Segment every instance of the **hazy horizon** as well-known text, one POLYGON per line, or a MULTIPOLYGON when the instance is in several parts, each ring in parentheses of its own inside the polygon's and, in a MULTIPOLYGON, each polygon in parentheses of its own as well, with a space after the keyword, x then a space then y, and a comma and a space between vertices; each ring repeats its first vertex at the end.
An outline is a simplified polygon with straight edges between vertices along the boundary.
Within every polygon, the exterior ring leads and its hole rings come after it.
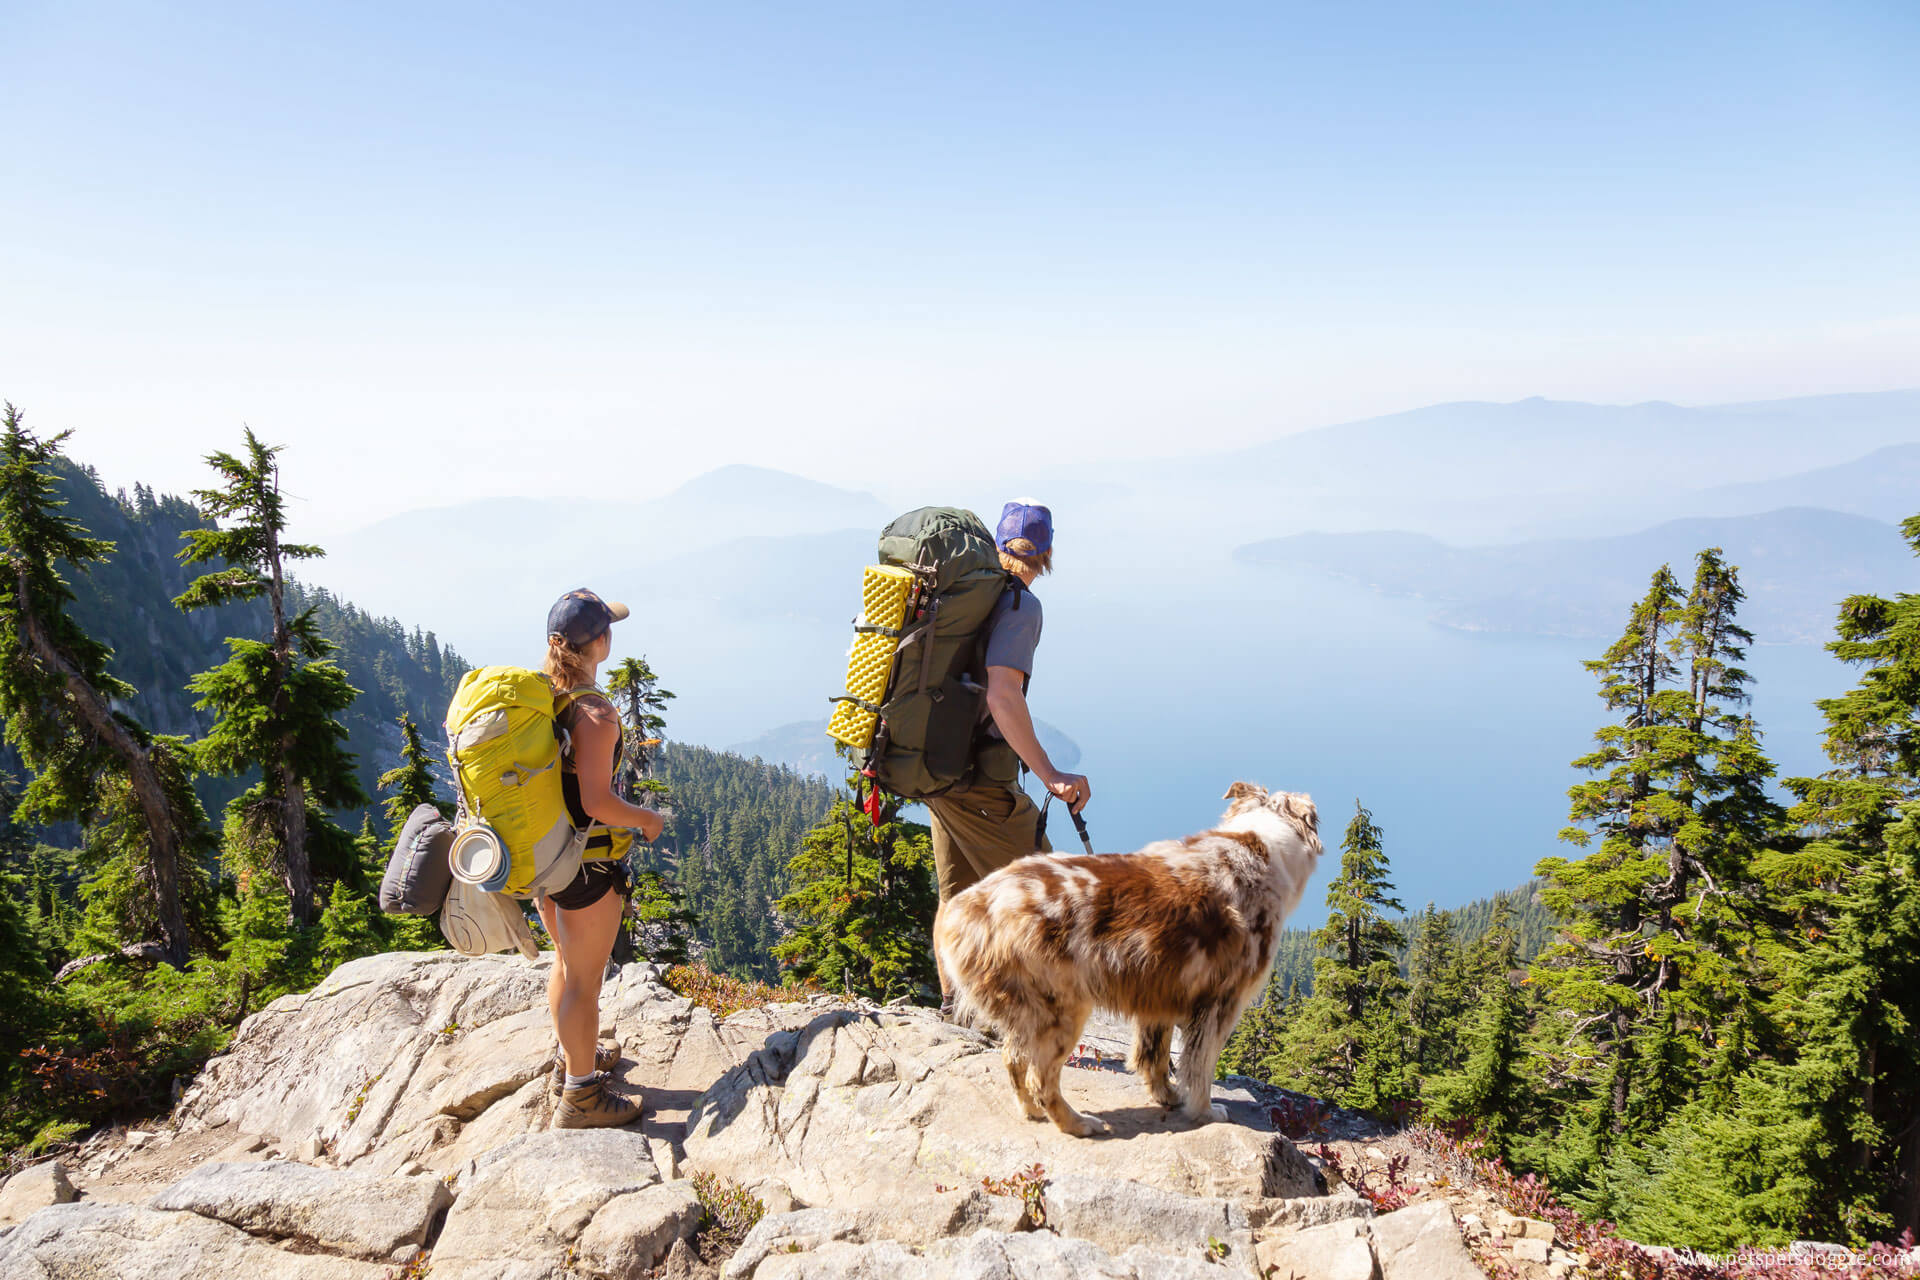
POLYGON ((10 55, 0 154, 0 391, 44 430, 69 429, 109 482, 185 491, 202 481, 197 457, 234 444, 244 423, 286 447, 296 521, 318 539, 426 499, 564 492, 582 464, 625 493, 657 494, 728 461, 859 483, 864 447, 885 437, 892 468, 965 473, 967 452, 1039 466, 1227 450, 1309 428, 1458 400, 1723 403, 1920 385, 1920 258, 1910 231, 1920 200, 1920 10, 1871 2, 1587 10, 1532 6, 1208 7, 737 10, 602 4, 525 14, 456 7, 61 6, 29 0, 0 18, 10 55))

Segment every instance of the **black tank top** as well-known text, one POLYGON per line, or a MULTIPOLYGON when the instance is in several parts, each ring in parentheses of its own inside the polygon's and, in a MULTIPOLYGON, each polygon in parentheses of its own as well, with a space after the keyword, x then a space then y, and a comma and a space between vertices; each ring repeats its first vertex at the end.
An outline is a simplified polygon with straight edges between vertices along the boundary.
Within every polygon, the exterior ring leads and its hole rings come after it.
MULTIPOLYGON (((579 780, 573 750, 573 735, 582 713, 583 704, 591 700, 605 705, 617 717, 617 710, 609 698, 596 688, 576 689, 563 697, 568 701, 555 713, 555 724, 563 732, 561 757, 563 796, 571 819, 577 828, 584 828, 592 819, 582 805, 579 780)), ((585 856, 591 858, 624 857, 633 840, 632 833, 624 829, 609 829, 603 826, 588 840, 585 856)), ((617 735, 609 783, 619 778, 625 756, 625 739, 622 733, 617 735)))

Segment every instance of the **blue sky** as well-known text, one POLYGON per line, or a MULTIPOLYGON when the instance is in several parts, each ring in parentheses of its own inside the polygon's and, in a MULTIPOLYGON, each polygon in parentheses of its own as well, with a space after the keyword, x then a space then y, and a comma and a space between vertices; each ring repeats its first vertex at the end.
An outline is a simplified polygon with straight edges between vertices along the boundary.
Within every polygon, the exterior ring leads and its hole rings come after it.
POLYGON ((53 5, 0 1, 7 84, 0 113, 0 391, 118 482, 198 483, 197 454, 231 444, 242 420, 287 445, 317 532, 480 492, 556 493, 569 483, 553 460, 644 457, 659 487, 736 460, 835 478, 847 443, 891 431, 935 462, 957 435, 1022 441, 1044 458, 1218 450, 1311 426, 1449 399, 1736 400, 1920 384, 1920 8, 1906 3, 925 6, 53 5))

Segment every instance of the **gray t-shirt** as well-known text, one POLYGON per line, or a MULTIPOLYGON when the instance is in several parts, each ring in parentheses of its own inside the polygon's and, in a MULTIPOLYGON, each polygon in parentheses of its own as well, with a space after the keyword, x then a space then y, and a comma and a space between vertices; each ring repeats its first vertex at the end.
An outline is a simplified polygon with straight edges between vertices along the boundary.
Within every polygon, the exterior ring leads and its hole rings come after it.
MULTIPOLYGON (((1033 671, 1033 659, 1042 632, 1043 612, 1038 597, 1023 589, 1004 592, 987 621, 988 637, 985 650, 985 666, 990 667, 1005 667, 1020 671, 1030 679, 1033 671)), ((987 716, 989 733, 996 737, 1003 736, 983 707, 983 715, 987 716)))

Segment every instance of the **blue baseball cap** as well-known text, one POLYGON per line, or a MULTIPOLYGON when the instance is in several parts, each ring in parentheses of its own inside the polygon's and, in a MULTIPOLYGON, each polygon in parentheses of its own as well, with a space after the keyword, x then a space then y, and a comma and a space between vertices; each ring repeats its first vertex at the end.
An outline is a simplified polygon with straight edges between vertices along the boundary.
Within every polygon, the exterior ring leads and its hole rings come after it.
POLYGON ((1050 550, 1053 537, 1053 529, 1050 509, 1045 506, 1018 502, 1010 502, 1005 505, 996 530, 996 545, 1003 552, 1007 551, 1007 544, 1016 539, 1025 539, 1034 545, 1033 555, 1044 554, 1050 550))
POLYGON ((612 623, 627 618, 631 613, 625 604, 605 601, 591 590, 579 589, 562 596, 551 608, 547 620, 548 637, 561 637, 576 648, 584 646, 609 629, 612 623))

